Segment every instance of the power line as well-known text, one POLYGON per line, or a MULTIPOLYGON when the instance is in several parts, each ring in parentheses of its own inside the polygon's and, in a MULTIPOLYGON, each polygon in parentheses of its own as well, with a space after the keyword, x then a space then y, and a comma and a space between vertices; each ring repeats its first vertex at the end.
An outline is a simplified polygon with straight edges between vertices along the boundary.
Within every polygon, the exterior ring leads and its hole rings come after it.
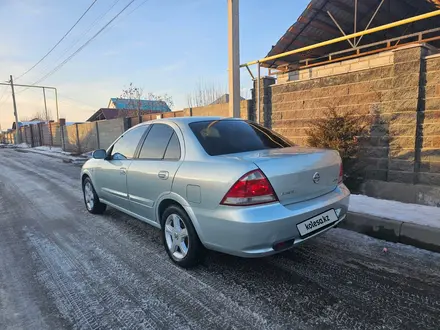
POLYGON ((0 107, 2 107, 8 100, 9 102, 9 100, 11 96, 9 93, 4 100, 0 103, 0 107))
POLYGON ((92 22, 88 29, 83 32, 82 32, 80 37, 75 39, 75 41, 63 51, 63 52, 55 61, 55 62, 61 59, 83 39, 83 37, 87 35, 92 29, 98 23, 111 11, 120 0, 115 0, 111 6, 101 15, 92 22))
POLYGON ((94 5, 98 0, 94 0, 92 3, 80 17, 75 23, 64 35, 40 60, 29 69, 21 75, 15 79, 17 80, 19 79, 28 73, 41 63, 45 58, 50 55, 55 48, 64 40, 67 36, 77 25, 88 12, 94 5))
MULTIPOLYGON (((64 94, 59 93, 60 98, 60 102, 63 102, 62 98, 65 98, 75 102, 80 103, 84 105, 95 109, 99 107, 95 106, 94 106, 78 99, 73 98, 63 93, 64 94)), ((49 98, 51 98, 50 95, 49 98)))
POLYGON ((4 86, 3 92, 1 96, 0 97, 0 105, 3 103, 1 102, 4 97, 6 94, 8 87, 6 86, 4 86))
POLYGON ((145 3, 149 1, 150 0, 144 0, 143 2, 136 7, 125 16, 127 17, 133 13, 135 11, 145 4, 145 3))
POLYGON ((40 79, 31 85, 34 85, 39 83, 55 73, 60 69, 75 56, 81 51, 89 44, 100 34, 116 19, 136 0, 132 0, 108 22, 94 35, 73 53, 71 55, 58 65, 51 71, 40 79))

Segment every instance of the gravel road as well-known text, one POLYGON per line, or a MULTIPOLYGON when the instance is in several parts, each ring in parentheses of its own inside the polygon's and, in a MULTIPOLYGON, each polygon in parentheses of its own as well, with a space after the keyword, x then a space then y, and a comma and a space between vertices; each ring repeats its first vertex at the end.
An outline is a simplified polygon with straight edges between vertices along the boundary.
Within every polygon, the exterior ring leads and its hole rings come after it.
POLYGON ((440 255, 411 247, 381 241, 341 229, 334 229, 322 236, 311 240, 294 250, 269 258, 247 260, 211 252, 202 266, 189 271, 178 268, 169 261, 161 243, 158 230, 110 208, 103 216, 94 216, 87 213, 83 204, 79 179, 80 167, 45 156, 8 149, 0 149, 0 329, 369 329, 438 329, 440 322, 440 255), (381 252, 386 246, 389 253, 381 252))

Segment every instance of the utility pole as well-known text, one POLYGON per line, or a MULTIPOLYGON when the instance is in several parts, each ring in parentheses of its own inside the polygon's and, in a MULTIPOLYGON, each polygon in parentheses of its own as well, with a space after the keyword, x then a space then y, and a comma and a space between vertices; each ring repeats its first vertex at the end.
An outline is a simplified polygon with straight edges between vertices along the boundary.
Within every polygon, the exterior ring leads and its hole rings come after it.
POLYGON ((229 66, 229 116, 239 118, 240 116, 240 63, 239 34, 239 0, 228 0, 228 34, 229 66))
POLYGON ((49 121, 49 117, 47 109, 46 96, 45 89, 44 86, 42 90, 43 90, 44 105, 45 111, 45 118, 48 123, 49 121))
POLYGON ((44 103, 45 113, 45 117, 47 124, 48 126, 49 124, 50 142, 50 149, 52 148, 53 140, 52 133, 51 124, 47 108, 46 95, 45 91, 45 87, 42 88, 43 92, 44 103))
POLYGON ((11 74, 10 76, 10 83, 12 92, 12 96, 14 112, 16 127, 16 144, 20 144, 19 126, 17 109, 15 95, 14 89, 13 78, 11 74))

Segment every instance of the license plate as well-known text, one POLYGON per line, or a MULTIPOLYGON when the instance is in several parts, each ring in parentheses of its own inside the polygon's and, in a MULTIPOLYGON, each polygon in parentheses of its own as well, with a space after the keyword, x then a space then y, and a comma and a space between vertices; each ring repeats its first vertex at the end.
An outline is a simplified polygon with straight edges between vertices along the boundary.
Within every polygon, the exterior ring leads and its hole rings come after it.
POLYGON ((306 235, 318 230, 321 228, 326 226, 337 221, 338 219, 336 213, 333 209, 326 212, 305 221, 299 224, 297 224, 297 228, 300 233, 301 236, 306 236, 306 235))

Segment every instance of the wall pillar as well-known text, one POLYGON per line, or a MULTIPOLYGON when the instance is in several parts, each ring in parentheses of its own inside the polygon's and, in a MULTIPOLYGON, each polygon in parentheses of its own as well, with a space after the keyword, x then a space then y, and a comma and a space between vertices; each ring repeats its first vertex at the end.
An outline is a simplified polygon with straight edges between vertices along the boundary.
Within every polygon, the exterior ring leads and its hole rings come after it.
MULTIPOLYGON (((264 77, 260 79, 260 124, 268 128, 272 128, 272 90, 271 85, 275 84, 276 80, 274 77, 264 77)), ((255 112, 254 118, 256 119, 258 115, 258 111, 257 107, 258 105, 256 92, 257 90, 257 80, 254 80, 254 87, 252 91, 253 109, 255 112)))
POLYGON ((388 162, 388 181, 413 184, 418 183, 417 174, 420 168, 420 155, 423 138, 422 129, 425 106, 424 85, 425 65, 423 60, 429 50, 422 45, 414 45, 400 48, 394 51, 393 80, 392 88, 385 97, 386 104, 385 108, 388 118, 390 140, 388 162))
POLYGON ((63 151, 67 151, 65 149, 65 131, 66 119, 64 118, 60 118, 59 121, 60 132, 61 142, 61 147, 63 151))

